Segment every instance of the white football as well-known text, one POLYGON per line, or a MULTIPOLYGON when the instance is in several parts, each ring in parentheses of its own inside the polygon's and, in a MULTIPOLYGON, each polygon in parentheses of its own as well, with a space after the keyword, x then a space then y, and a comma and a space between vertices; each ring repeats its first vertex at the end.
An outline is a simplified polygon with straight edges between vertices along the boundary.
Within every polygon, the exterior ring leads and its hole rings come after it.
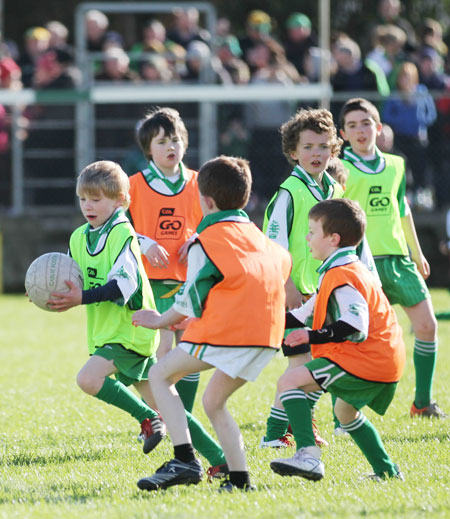
POLYGON ((80 268, 76 262, 69 256, 65 254, 57 252, 53 252, 44 254, 33 261, 26 272, 25 281, 25 288, 29 298, 35 305, 42 309, 49 311, 55 311, 47 305, 51 293, 56 292, 68 292, 69 288, 64 281, 68 280, 71 281, 81 288, 83 288, 83 276, 80 268))

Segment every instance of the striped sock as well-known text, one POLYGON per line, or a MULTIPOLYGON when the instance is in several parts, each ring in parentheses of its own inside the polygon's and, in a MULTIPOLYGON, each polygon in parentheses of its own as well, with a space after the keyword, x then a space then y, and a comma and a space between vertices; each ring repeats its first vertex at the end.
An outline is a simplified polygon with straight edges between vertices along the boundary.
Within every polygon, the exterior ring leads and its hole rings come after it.
POLYGON ((311 392, 306 394, 306 397, 309 403, 311 411, 312 410, 313 411, 316 405, 323 393, 324 392, 320 390, 318 391, 311 392))
POLYGON ((373 469, 375 474, 382 476, 387 473, 388 476, 395 476, 398 470, 387 453, 384 447, 381 439, 377 431, 371 423, 360 411, 358 417, 353 421, 347 424, 341 424, 342 428, 349 433, 366 458, 373 469))
POLYGON ((423 341, 416 338, 414 345, 414 352, 413 356, 416 376, 416 386, 414 402, 416 408, 421 409, 428 406, 431 400, 431 395, 438 348, 437 341, 423 341))
POLYGON ((284 409, 277 408, 272 406, 267 422, 266 433, 264 437, 264 441, 272 441, 282 437, 286 434, 289 423, 287 415, 284 409))
POLYGON ((186 376, 181 379, 177 382, 175 386, 185 408, 188 412, 192 412, 200 378, 200 373, 194 373, 186 376))
POLYGON ((283 404, 285 410, 292 428, 297 447, 298 450, 303 447, 314 446, 316 445, 313 431, 311 409, 306 395, 304 391, 300 389, 294 389, 283 392, 280 396, 280 399, 283 404))

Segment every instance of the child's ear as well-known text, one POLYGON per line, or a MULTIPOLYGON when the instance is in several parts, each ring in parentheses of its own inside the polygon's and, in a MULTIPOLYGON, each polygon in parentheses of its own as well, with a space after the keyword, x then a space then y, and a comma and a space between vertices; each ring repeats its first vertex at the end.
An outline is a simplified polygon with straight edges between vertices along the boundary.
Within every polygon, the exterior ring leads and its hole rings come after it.
POLYGON ((334 247, 339 247, 341 241, 341 237, 340 234, 336 233, 333 233, 331 236, 331 242, 334 247))
POLYGON ((346 136, 346 135, 345 131, 341 128, 339 131, 340 135, 342 138, 343 139, 346 141, 348 140, 346 136))
POLYGON ((115 206, 117 208, 123 206, 124 203, 126 198, 125 194, 121 193, 120 193, 116 201, 115 206))

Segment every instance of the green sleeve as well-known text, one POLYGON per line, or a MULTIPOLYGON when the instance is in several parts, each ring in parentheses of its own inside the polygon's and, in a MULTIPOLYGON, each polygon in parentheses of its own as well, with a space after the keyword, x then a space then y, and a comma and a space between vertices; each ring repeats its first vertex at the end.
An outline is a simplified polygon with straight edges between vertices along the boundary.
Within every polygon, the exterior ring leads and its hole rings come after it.
POLYGON ((397 195, 398 204, 399 204, 400 217, 404 218, 406 211, 405 201, 406 191, 406 176, 404 172, 400 183, 397 195))

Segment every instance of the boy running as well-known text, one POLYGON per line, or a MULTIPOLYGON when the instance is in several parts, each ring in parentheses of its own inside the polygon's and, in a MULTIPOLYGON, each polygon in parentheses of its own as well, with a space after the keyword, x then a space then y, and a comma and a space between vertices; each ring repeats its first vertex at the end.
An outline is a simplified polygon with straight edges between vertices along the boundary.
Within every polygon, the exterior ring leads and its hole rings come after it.
POLYGON ((355 248, 364 236, 365 215, 357 202, 341 199, 320 202, 310 210, 307 241, 314 258, 321 261, 318 290, 305 305, 288 313, 286 324, 290 327, 297 326, 304 327, 308 319, 313 316, 312 329, 297 329, 286 336, 285 343, 290 347, 310 343, 313 360, 284 373, 278 381, 278 391, 292 427, 298 451, 292 458, 271 461, 271 469, 283 476, 298 476, 313 480, 323 479, 325 467, 320 459, 320 448, 315 445, 310 411, 306 394, 321 389, 336 396, 334 410, 344 430, 348 432, 368 460, 374 471, 372 478, 378 480, 392 477, 403 479, 402 475, 385 450, 378 432, 359 409, 367 405, 381 416, 385 413, 393 397, 405 364, 405 353, 401 330, 394 312, 376 279, 358 259, 355 248))
POLYGON ((283 335, 285 308, 285 285, 290 272, 291 260, 287 251, 264 236, 242 210, 247 204, 251 189, 251 174, 246 160, 221 156, 207 162, 200 170, 198 178, 204 219, 198 229, 199 235, 189 251, 187 281, 176 296, 174 305, 162 315, 154 311, 137 311, 132 318, 136 326, 158 329, 179 323, 187 317, 196 318, 189 322, 178 346, 161 359, 151 372, 152 390, 174 445, 174 458, 158 469, 154 475, 141 479, 138 483, 139 488, 151 491, 181 484, 197 484, 202 478, 202 466, 195 458, 180 399, 173 384, 188 373, 216 368, 204 393, 203 404, 223 448, 230 472, 228 481, 222 482, 221 491, 230 491, 237 488, 247 491, 252 490, 241 432, 226 408, 227 399, 248 380, 254 380, 280 347, 283 335))
MULTIPOLYGON (((159 415, 150 406, 155 407, 148 380, 148 370, 156 361, 156 351, 159 341, 159 332, 132 327, 131 318, 134 311, 144 308, 155 309, 152 292, 142 264, 139 246, 134 230, 124 213, 129 203, 129 179, 118 164, 108 161, 100 161, 87 166, 79 175, 77 187, 81 210, 88 223, 75 230, 70 239, 70 254, 82 269, 84 280, 84 291, 69 282, 70 290, 67 294, 52 294, 58 301, 49 301, 55 310, 64 311, 80 304, 86 304, 89 352, 91 356, 78 375, 77 382, 84 392, 127 412, 141 423, 144 453, 149 453, 164 438, 166 428, 159 415), (134 385, 143 398, 139 399, 127 386, 134 385)), ((221 478, 226 470, 225 459, 221 448, 193 416, 186 412, 195 447, 212 463, 207 475, 221 478)))

